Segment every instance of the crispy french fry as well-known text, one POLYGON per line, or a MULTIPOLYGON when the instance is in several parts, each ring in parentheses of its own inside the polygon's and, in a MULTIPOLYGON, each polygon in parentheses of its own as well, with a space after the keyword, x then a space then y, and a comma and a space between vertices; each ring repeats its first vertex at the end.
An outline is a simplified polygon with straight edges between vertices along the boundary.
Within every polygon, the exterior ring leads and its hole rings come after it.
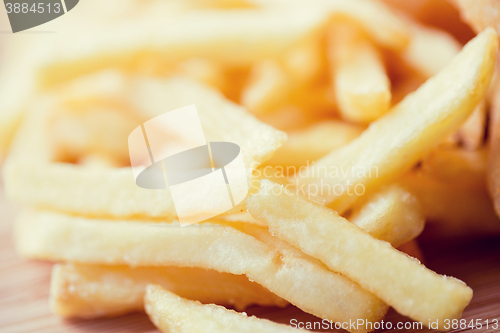
POLYGON ((468 186, 467 181, 463 185, 463 177, 441 181, 418 172, 407 174, 399 183, 417 197, 421 205, 423 213, 427 220, 426 228, 423 237, 434 239, 470 238, 495 235, 500 235, 500 221, 496 215, 491 201, 485 188, 481 189, 468 186))
POLYGON ((295 88, 291 79, 285 68, 277 60, 266 60, 253 65, 249 77, 249 81, 243 89, 241 99, 241 103, 255 114, 266 113, 271 111, 287 99, 295 88))
POLYGON ((317 189, 331 207, 342 214, 364 191, 388 182, 408 170, 434 146, 441 140, 458 129, 461 124, 473 111, 476 105, 484 98, 492 76, 497 50, 497 36, 493 29, 487 29, 466 45, 459 55, 443 70, 424 84, 414 93, 409 95, 386 115, 373 123, 361 136, 317 161, 315 165, 310 167, 292 178, 291 182, 301 186, 317 189))
POLYGON ((423 231, 424 227, 425 219, 422 213, 421 208, 416 197, 398 185, 392 185, 369 197, 362 205, 355 207, 353 214, 349 217, 349 221, 355 224, 376 238, 382 240, 389 242, 395 248, 414 239, 423 231))
POLYGON ((140 15, 128 20, 120 21, 110 29, 85 29, 85 46, 64 42, 68 38, 79 39, 82 31, 78 29, 60 31, 54 46, 44 62, 39 64, 38 79, 40 87, 49 87, 80 75, 106 68, 117 68, 135 71, 140 71, 143 64, 161 68, 192 57, 201 57, 231 66, 246 66, 257 60, 271 58, 280 54, 291 46, 305 38, 326 23, 326 15, 318 10, 313 10, 306 12, 281 8, 280 10, 264 9, 245 9, 196 11, 188 12, 171 19, 156 16, 140 15))
POLYGON ((165 289, 158 285, 148 285, 144 299, 146 312, 151 320, 162 332, 169 333, 180 333, 203 332, 213 333, 226 332, 260 332, 264 333, 269 332, 285 333, 296 332, 292 328, 282 324, 278 324, 268 320, 255 317, 249 317, 244 313, 240 313, 212 304, 208 304, 204 305, 199 302, 185 299, 165 289))
POLYGON ((400 313, 421 322, 425 325, 432 321, 440 320, 440 328, 444 328, 444 319, 459 319, 462 312, 472 299, 472 290, 461 281, 453 278, 442 276, 426 268, 417 261, 396 250, 387 243, 376 239, 358 227, 341 217, 337 213, 322 206, 314 204, 292 193, 282 186, 263 179, 260 192, 247 200, 250 213, 256 218, 267 223, 271 233, 297 247, 307 254, 320 260, 331 269, 348 277, 375 294, 400 313))
POLYGON ((410 32, 404 21, 387 6, 383 3, 377 0, 342 0, 338 1, 320 0, 313 0, 308 2, 307 5, 299 1, 279 0, 250 0, 251 3, 272 7, 277 5, 294 6, 303 7, 302 10, 307 11, 313 8, 329 14, 334 19, 350 19, 363 28, 377 44, 394 49, 401 49, 405 47, 409 41, 410 36, 410 32))
POLYGON ((412 36, 408 45, 401 53, 402 58, 421 75, 426 78, 434 76, 448 64, 461 50, 461 45, 454 37, 442 30, 426 27, 408 18, 407 17, 412 36))
POLYGON ((461 142, 464 147, 469 150, 477 150, 483 145, 485 137, 486 123, 486 118, 487 114, 486 109, 486 103, 483 101, 477 106, 475 110, 459 130, 458 135, 461 142))
POLYGON ((347 23, 340 23, 333 26, 329 32, 328 56, 330 64, 331 79, 340 111, 343 118, 351 122, 368 123, 377 119, 389 110, 391 98, 390 82, 385 69, 381 56, 378 51, 365 34, 355 25, 347 23))
POLYGON ((500 33, 500 13, 498 10, 500 3, 498 0, 478 0, 474 1, 460 0, 452 0, 458 6, 462 18, 472 26, 476 32, 480 32, 486 28, 491 27, 495 28, 498 33, 500 33))
POLYGON ((34 60, 36 57, 29 51, 28 42, 24 41, 13 45, 10 45, 4 42, 4 46, 9 46, 2 54, 2 61, 0 81, 0 106, 1 110, 0 115, 0 161, 5 158, 12 140, 21 122, 25 110, 28 106, 31 98, 36 90, 35 83, 33 79, 34 60))
MULTIPOLYGON (((15 201, 82 214, 108 216, 128 216, 141 215, 171 219, 175 218, 175 211, 169 191, 143 189, 136 186, 131 168, 88 170, 81 166, 62 163, 52 163, 55 147, 50 141, 49 128, 46 124, 51 112, 57 105, 52 96, 40 101, 25 123, 11 154, 5 164, 4 177, 8 196, 15 201), (87 193, 84 198, 81 193, 87 193), (33 165, 32 160, 38 161, 33 165)), ((207 141, 229 141, 239 145, 250 177, 251 168, 255 167, 270 156, 286 139, 286 134, 259 121, 249 114, 241 107, 227 100, 216 92, 196 82, 179 78, 172 78, 164 81, 146 78, 138 78, 130 83, 132 93, 123 92, 123 99, 128 99, 135 108, 141 119, 149 119, 170 110, 194 103, 198 105, 198 111, 207 141)))
POLYGON ((486 149, 475 151, 470 151, 455 147, 450 148, 446 147, 440 147, 431 152, 422 162, 420 169, 417 172, 425 177, 439 181, 450 186, 482 190, 486 190, 486 174, 488 154, 486 149))
POLYGON ((300 88, 302 88, 313 80, 318 74, 322 65, 321 45, 318 37, 312 36, 308 40, 297 45, 290 49, 284 56, 279 59, 270 59, 255 63, 252 67, 246 84, 243 88, 241 95, 241 103, 251 111, 256 114, 269 113, 286 104, 296 92, 300 88))
POLYGON ((143 300, 147 284, 153 283, 158 284, 171 291, 183 297, 203 302, 231 306, 241 311, 253 304, 264 306, 284 306, 288 303, 256 283, 248 281, 245 276, 236 275, 198 268, 174 267, 168 267, 156 268, 152 267, 130 268, 126 266, 107 266, 72 264, 57 264, 53 267, 51 279, 50 302, 52 311, 60 316, 67 317, 92 318, 118 315, 135 311, 143 310, 144 306, 143 300))
POLYGON ((329 153, 329 152, 350 142, 362 133, 362 127, 335 120, 320 122, 304 129, 293 131, 288 133, 288 139, 286 143, 276 151, 274 155, 264 163, 267 165, 298 168, 307 165, 329 153))
MULTIPOLYGON (((59 261, 67 261, 91 264, 102 264, 125 265, 135 267, 160 266, 193 267, 212 269, 225 273, 242 274, 305 311, 320 317, 339 322, 361 319, 371 322, 379 321, 387 310, 387 306, 377 298, 343 276, 329 271, 325 266, 290 246, 279 247, 274 243, 265 243, 230 226, 207 224, 181 228, 176 224, 151 224, 140 222, 89 219, 48 212, 26 212, 18 218, 15 232, 18 251, 25 257, 59 261)), ((254 232, 265 233, 265 229, 244 222, 243 226, 254 232)), ((356 332, 367 332, 363 326, 356 332)))
POLYGON ((500 81, 497 73, 496 79, 492 88, 491 95, 489 96, 491 108, 490 112, 489 133, 490 138, 489 139, 489 153, 487 173, 487 180, 489 192, 494 204, 495 210, 498 216, 500 216, 500 81))

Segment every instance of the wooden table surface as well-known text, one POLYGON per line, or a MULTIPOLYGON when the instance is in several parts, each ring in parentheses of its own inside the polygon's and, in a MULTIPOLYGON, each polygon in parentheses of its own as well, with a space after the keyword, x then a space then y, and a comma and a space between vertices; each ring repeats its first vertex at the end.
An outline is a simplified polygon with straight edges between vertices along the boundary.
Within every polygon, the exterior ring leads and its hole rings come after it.
MULTIPOLYGON (((0 332, 7 333, 35 332, 39 333, 70 332, 158 332, 143 313, 136 313, 116 318, 87 321, 79 320, 63 320, 51 314, 48 305, 49 286, 51 263, 43 262, 24 261, 16 255, 12 238, 12 226, 18 209, 6 201, 2 190, 0 191, 0 332)), ((500 319, 500 239, 483 239, 456 245, 438 243, 426 244, 423 248, 428 267, 440 273, 457 277, 461 279, 474 289, 474 298, 464 314, 465 319, 500 319)), ((285 309, 254 307, 246 312, 283 323, 288 323, 294 318, 301 322, 321 321, 315 317, 304 313, 291 305, 285 309)), ((451 332, 500 332, 500 328, 495 329, 491 328, 456 330, 451 332)), ((393 321, 410 321, 391 310, 385 320, 393 321)), ((396 330, 386 331, 380 330, 376 332, 435 332, 432 330, 396 330)))

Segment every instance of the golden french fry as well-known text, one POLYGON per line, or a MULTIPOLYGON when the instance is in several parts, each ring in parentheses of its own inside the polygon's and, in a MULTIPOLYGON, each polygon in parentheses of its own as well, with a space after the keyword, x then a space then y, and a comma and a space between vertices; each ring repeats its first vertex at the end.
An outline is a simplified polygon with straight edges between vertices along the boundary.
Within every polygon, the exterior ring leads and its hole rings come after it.
POLYGON ((461 0, 452 0, 459 8, 462 19, 471 25, 477 33, 489 27, 494 27, 499 34, 500 32, 500 13, 498 10, 500 3, 498 0, 477 0, 473 1, 461 0))
POLYGON ((328 54, 330 65, 331 79, 340 111, 343 118, 349 121, 361 123, 368 123, 377 119, 389 110, 391 98, 390 84, 381 55, 365 34, 355 25, 347 23, 338 23, 331 28, 329 32, 328 54))
MULTIPOLYGON (((55 213, 38 211, 22 213, 17 222, 15 232, 18 251, 25 257, 57 261, 69 261, 74 263, 125 265, 136 267, 160 266, 193 267, 212 269, 225 273, 242 274, 308 313, 337 322, 346 322, 362 319, 369 323, 380 320, 388 308, 383 302, 342 275, 330 271, 322 264, 288 245, 279 246, 279 239, 271 243, 261 241, 232 227, 221 224, 204 224, 181 228, 176 224, 168 224, 81 218, 55 213)), ((246 228, 254 233, 267 233, 267 237, 272 237, 263 229, 244 222, 240 228, 246 228)), ((355 332, 366 332, 366 328, 362 327, 355 332)))
POLYGON ((296 87, 295 86, 285 68, 277 60, 266 60, 255 64, 252 67, 248 81, 242 92, 241 103, 255 114, 270 112, 280 104, 285 101, 296 87))
POLYGON ((409 18, 407 18, 411 32, 411 37, 410 42, 406 48, 401 52, 401 57, 420 74, 426 78, 434 76, 448 64, 460 51, 462 46, 453 36, 442 30, 437 29, 424 26, 416 22, 409 18))
POLYGON ((462 186, 463 177, 441 181, 418 172, 405 175, 400 183, 413 194, 417 197, 421 205, 423 213, 427 220, 425 232, 423 236, 434 239, 471 238, 485 236, 500 235, 500 221, 496 215, 492 202, 483 184, 483 189, 471 187, 466 182, 462 186))
POLYGON ((477 106, 475 110, 467 120, 460 128, 458 134, 461 142, 466 149, 473 150, 477 150, 483 145, 485 137, 486 123, 487 112, 486 111, 486 103, 483 101, 477 106))
POLYGON ((130 19, 117 22, 112 29, 103 29, 99 26, 85 31, 85 46, 65 42, 67 38, 78 39, 83 37, 81 29, 74 29, 59 31, 51 53, 46 56, 45 61, 39 64, 38 79, 40 87, 49 87, 86 73, 108 68, 116 68, 136 71, 140 71, 145 64, 150 67, 162 69, 180 61, 193 57, 201 57, 231 66, 247 66, 255 61, 275 57, 303 39, 326 23, 326 15, 320 11, 314 10, 307 12, 281 8, 280 10, 266 9, 246 9, 199 11, 190 11, 169 19, 160 16, 138 15, 130 19))
POLYGON ((263 179, 260 192, 247 199, 248 211, 256 218, 267 223, 271 233, 297 247, 307 254, 322 261, 327 267, 348 277, 376 295, 399 312, 426 325, 431 321, 439 320, 440 328, 444 328, 444 319, 458 319, 472 297, 472 290, 459 280, 439 275, 395 249, 387 243, 376 239, 355 225, 341 217, 334 211, 308 201, 292 193, 282 186, 263 179))
POLYGON ((301 130, 292 131, 288 133, 288 140, 283 146, 279 148, 269 160, 265 162, 265 165, 300 168, 311 163, 327 154, 331 151, 348 143, 357 137, 362 133, 363 127, 334 120, 320 122, 301 130))
POLYGON ((389 242, 395 248, 414 239, 423 231, 424 227, 425 219, 418 201, 413 195, 398 185, 392 185, 371 196, 361 205, 354 207, 353 214, 349 217, 349 221, 355 224, 376 238, 382 240, 389 242))
POLYGON ((144 309, 143 299, 147 285, 153 283, 158 284, 171 291, 183 297, 203 302, 232 306, 241 311, 253 304, 264 306, 284 306, 288 303, 256 283, 250 281, 244 276, 218 272, 199 268, 175 267, 164 267, 160 268, 152 267, 131 268, 124 266, 107 266, 72 264, 57 264, 53 267, 51 279, 50 302, 52 311, 60 316, 67 317, 92 318, 118 315, 144 309))
POLYGON ((486 174, 488 154, 487 150, 483 149, 475 151, 470 151, 455 147, 450 148, 446 147, 440 148, 434 150, 424 159, 418 172, 424 176, 449 185, 451 187, 459 187, 482 190, 486 190, 486 174))
POLYGON ((214 304, 208 304, 204 305, 199 302, 185 299, 165 289, 158 285, 148 285, 146 289, 146 294, 144 298, 146 312, 151 320, 162 332, 169 333, 180 333, 203 332, 213 333, 226 332, 250 332, 248 333, 260 332, 264 333, 269 332, 285 333, 296 332, 293 328, 264 319, 260 319, 254 316, 249 317, 244 313, 239 313, 214 304))
POLYGON ((484 98, 492 76, 497 50, 497 37, 494 29, 487 29, 466 45, 459 55, 443 70, 424 84, 414 93, 409 95, 386 115, 375 122, 355 140, 320 159, 315 164, 292 178, 291 182, 306 187, 309 191, 313 188, 319 191, 332 208, 342 213, 366 190, 388 182, 408 170, 434 146, 441 140, 458 129, 461 124, 472 112, 477 104, 484 98))
POLYGON ((253 64, 246 83, 242 90, 241 97, 241 104, 248 108, 253 113, 258 114, 269 113, 284 105, 288 101, 296 94, 299 89, 311 82, 318 74, 322 66, 321 45, 318 36, 311 36, 308 40, 296 45, 286 52, 286 54, 278 59, 269 59, 253 64))
POLYGON ((337 1, 323 0, 315 0, 309 1, 306 5, 300 1, 278 0, 250 0, 251 3, 272 7, 279 5, 288 7, 293 6, 301 7, 304 12, 314 8, 322 12, 326 13, 334 19, 347 19, 352 20, 364 29, 376 43, 388 48, 397 49, 401 49, 406 46, 410 38, 410 32, 405 22, 386 5, 378 0, 341 0, 337 1))
MULTIPOLYGON (((58 106, 53 96, 38 102, 35 109, 26 120, 11 155, 5 164, 4 176, 6 191, 12 200, 36 206, 50 207, 59 210, 82 214, 106 216, 129 216, 140 215, 170 219, 175 218, 175 211, 169 191, 141 189, 136 185, 130 168, 88 170, 81 166, 62 163, 53 163, 55 145, 50 142, 50 134, 47 122, 51 111, 58 106)), ((180 78, 174 78, 163 80, 148 78, 137 78, 128 84, 132 92, 123 91, 122 99, 130 101, 140 118, 147 120, 163 113, 192 103, 196 104, 206 139, 210 141, 228 141, 239 144, 248 173, 271 155, 286 140, 286 134, 258 121, 243 108, 229 101, 218 93, 196 82, 180 78)))
POLYGON ((31 98, 36 90, 33 71, 35 65, 34 60, 36 57, 30 50, 26 41, 11 45, 4 41, 3 45, 7 46, 2 53, 2 65, 0 69, 0 107, 0 161, 5 158, 12 140, 21 122, 25 110, 28 106, 31 98))
POLYGON ((490 138, 489 139, 489 154, 487 172, 487 180, 489 192, 494 204, 495 210, 498 216, 500 216, 500 83, 497 71, 496 75, 497 75, 489 97, 491 108, 490 112, 489 133, 490 138))

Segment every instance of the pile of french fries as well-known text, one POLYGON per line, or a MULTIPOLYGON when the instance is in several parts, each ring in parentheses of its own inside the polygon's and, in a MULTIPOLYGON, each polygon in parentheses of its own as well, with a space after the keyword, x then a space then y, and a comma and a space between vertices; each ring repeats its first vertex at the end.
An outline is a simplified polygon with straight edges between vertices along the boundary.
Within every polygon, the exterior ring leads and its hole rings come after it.
POLYGON ((416 239, 426 227, 429 237, 459 237, 500 233, 500 223, 493 207, 500 213, 500 98, 495 77, 498 39, 494 28, 499 21, 479 14, 491 1, 455 1, 478 34, 464 46, 452 32, 423 24, 416 12, 439 10, 432 1, 320 0, 309 1, 261 0, 149 0, 106 1, 86 0, 65 17, 48 23, 58 33, 39 41, 34 34, 7 47, 0 84, 0 152, 5 159, 3 170, 5 190, 10 200, 25 207, 14 225, 17 249, 24 258, 54 261, 50 290, 51 311, 62 317, 98 318, 145 310, 157 327, 164 332, 290 332, 292 328, 225 309, 245 310, 250 305, 286 307, 290 303, 308 313, 336 323, 351 332, 367 332, 384 317, 388 307, 425 325, 437 321, 442 330, 446 320, 460 319, 474 292, 462 281, 430 271, 423 264, 416 239), (233 142, 240 146, 251 190, 245 200, 228 212, 189 227, 180 228, 170 191, 143 189, 135 184, 129 158, 128 135, 145 121, 169 111, 195 103, 207 140, 233 142), (372 325, 344 326, 361 320, 372 325))

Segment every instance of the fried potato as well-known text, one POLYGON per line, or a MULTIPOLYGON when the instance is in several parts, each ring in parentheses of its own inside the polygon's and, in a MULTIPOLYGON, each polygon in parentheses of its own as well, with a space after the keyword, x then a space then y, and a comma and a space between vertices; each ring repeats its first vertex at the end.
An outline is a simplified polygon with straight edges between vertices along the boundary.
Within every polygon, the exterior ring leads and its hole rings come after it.
POLYGON ((277 60, 267 60, 254 64, 252 67, 248 81, 243 89, 241 97, 241 103, 251 111, 256 114, 269 112, 285 101, 296 87, 295 86, 285 68, 277 60))
POLYGON ((248 0, 252 3, 271 7, 275 6, 298 7, 303 11, 309 11, 315 9, 328 14, 334 20, 339 19, 348 19, 353 21, 364 29, 376 43, 382 46, 393 49, 401 49, 405 47, 409 41, 410 37, 410 32, 404 21, 387 6, 383 3, 377 0, 342 0, 338 1, 322 0, 314 0, 310 1, 305 5, 301 1, 277 0, 248 0))
POLYGON ((475 110, 467 120, 460 128, 458 134, 460 140, 465 149, 472 150, 477 150, 483 145, 485 137, 486 123, 487 112, 486 111, 486 103, 483 101, 477 106, 475 110))
POLYGON ((292 178, 291 182, 301 186, 319 189, 326 202, 340 213, 344 212, 364 191, 388 182, 408 170, 436 144, 458 129, 485 95, 491 80, 497 52, 497 36, 493 29, 487 29, 466 45, 459 55, 443 70, 424 84, 415 92, 409 95, 386 115, 373 123, 363 134, 348 144, 332 152, 319 160, 315 164, 292 178))
MULTIPOLYGON (((5 164, 4 176, 7 196, 15 201, 40 207, 48 207, 74 213, 105 216, 131 216, 140 215, 154 217, 163 217, 170 220, 175 217, 175 211, 169 191, 141 189, 136 185, 130 168, 88 170, 81 166, 62 163, 53 163, 55 146, 50 142, 50 134, 47 119, 57 103, 52 96, 39 101, 23 126, 11 154, 5 164)), ((146 78, 138 78, 130 83, 130 89, 123 92, 123 99, 128 99, 141 119, 149 119, 170 110, 194 103, 198 105, 198 112, 207 140, 234 142, 240 146, 249 178, 252 169, 270 156, 286 139, 286 134, 258 121, 243 108, 229 101, 215 91, 191 80, 180 78, 172 78, 165 80, 146 78)))
POLYGON ((327 154, 331 151, 348 143, 357 137, 362 133, 363 127, 334 120, 320 122, 301 130, 292 131, 288 133, 288 140, 283 146, 279 148, 269 160, 265 162, 265 165, 288 167, 293 167, 296 169, 309 164, 327 154))
POLYGON ((256 304, 262 306, 284 306, 288 303, 256 283, 250 281, 244 276, 218 272, 199 268, 164 267, 160 268, 152 267, 130 268, 126 266, 107 266, 72 264, 56 264, 53 268, 51 278, 50 300, 51 310, 58 315, 64 317, 93 318, 107 316, 114 316, 144 309, 143 299, 147 285, 153 283, 157 284, 183 297, 205 303, 213 303, 230 306, 242 311, 250 305, 256 304))
POLYGON ((4 42, 2 46, 7 46, 2 52, 2 61, 0 71, 0 101, 0 161, 5 158, 12 140, 22 120, 24 110, 28 107, 30 100, 36 89, 33 77, 34 60, 36 56, 29 52, 28 42, 22 40, 15 44, 8 44, 4 42))
MULTIPOLYGON (((329 271, 324 265, 289 246, 278 247, 278 242, 269 243, 261 241, 224 223, 196 225, 180 228, 178 224, 165 224, 125 221, 89 219, 42 211, 22 213, 16 224, 15 233, 17 247, 20 254, 28 258, 102 265, 127 265, 133 267, 195 267, 215 270, 223 273, 242 274, 308 313, 334 321, 342 322, 360 319, 372 322, 380 320, 388 308, 383 302, 342 275, 329 271)), ((245 227, 254 232, 265 233, 265 229, 243 222, 245 227)), ((363 327, 355 332, 367 332, 363 327)))
POLYGON ((423 161, 417 172, 425 177, 439 181, 451 187, 459 187, 482 190, 486 190, 486 174, 488 154, 487 150, 483 149, 476 151, 470 151, 454 147, 450 148, 446 147, 434 149, 423 161))
POLYGON ((278 324, 268 320, 255 317, 249 317, 244 313, 239 313, 214 304, 208 304, 204 305, 199 302, 185 299, 165 289, 158 285, 148 285, 144 299, 146 312, 153 323, 163 332, 169 333, 214 332, 252 332, 274 332, 280 333, 291 332, 296 332, 292 328, 282 324, 278 324))
POLYGON ((407 18, 412 36, 408 45, 401 53, 402 58, 421 75, 426 78, 434 76, 448 64, 460 51, 462 46, 453 36, 442 30, 424 26, 407 18))
POLYGON ((491 107, 490 114, 489 131, 490 135, 489 142, 489 153, 487 173, 487 180, 489 192, 494 204, 495 210, 498 216, 500 216, 500 83, 498 73, 497 74, 495 83, 492 87, 490 98, 490 103, 491 107))
POLYGON ((288 50, 283 56, 277 59, 269 59, 254 63, 251 69, 246 83, 242 90, 241 97, 241 104, 248 108, 252 112, 256 114, 269 113, 286 104, 300 88, 303 88, 317 76, 322 66, 321 44, 318 36, 311 36, 311 37, 288 50))
POLYGON ((355 224, 376 238, 382 240, 389 242, 395 248, 416 238, 424 229, 425 220, 419 203, 416 197, 398 185, 392 185, 371 196, 362 204, 354 208, 354 213, 347 219, 351 222, 355 224))
POLYGON ((500 221, 496 215, 490 197, 485 189, 480 189, 461 185, 462 177, 444 182, 430 177, 424 173, 412 172, 401 179, 400 184, 417 197, 421 205, 423 213, 427 220, 425 231, 422 237, 429 239, 446 239, 475 238, 485 236, 500 235, 500 221))
POLYGON ((144 65, 158 67, 160 71, 171 64, 194 57, 201 57, 230 66, 247 66, 255 61, 275 57, 308 36, 326 23, 326 15, 318 11, 303 12, 298 10, 282 8, 280 10, 264 9, 246 9, 190 11, 165 20, 162 16, 137 15, 127 20, 120 21, 113 25, 113 29, 103 29, 99 26, 90 26, 85 31, 76 28, 66 31, 60 31, 50 53, 38 67, 38 79, 40 87, 49 87, 80 75, 108 68, 117 68, 139 73, 144 65), (85 40, 85 44, 65 43, 69 35, 73 39, 85 40))
POLYGON ((381 56, 378 51, 365 34, 356 25, 338 23, 333 26, 328 33, 328 56, 330 64, 331 79, 341 115, 346 120, 359 123, 368 123, 377 119, 389 110, 391 98, 390 82, 385 69, 381 56))
POLYGON ((487 28, 487 27, 494 27, 499 34, 500 32, 500 12, 497 10, 500 6, 500 0, 476 0, 472 1, 464 0, 452 0, 459 8, 462 19, 471 25, 477 33, 487 28))
POLYGON ((442 329, 445 319, 459 319, 462 312, 472 299, 472 290, 461 281, 453 278, 442 276, 426 268, 417 261, 396 250, 387 243, 376 239, 355 225, 346 220, 333 211, 308 201, 292 193, 282 186, 263 179, 260 192, 247 199, 249 212, 256 218, 267 223, 271 233, 295 246, 307 254, 322 261, 327 267, 348 277, 377 296, 402 314, 426 324, 438 320, 442 329))

